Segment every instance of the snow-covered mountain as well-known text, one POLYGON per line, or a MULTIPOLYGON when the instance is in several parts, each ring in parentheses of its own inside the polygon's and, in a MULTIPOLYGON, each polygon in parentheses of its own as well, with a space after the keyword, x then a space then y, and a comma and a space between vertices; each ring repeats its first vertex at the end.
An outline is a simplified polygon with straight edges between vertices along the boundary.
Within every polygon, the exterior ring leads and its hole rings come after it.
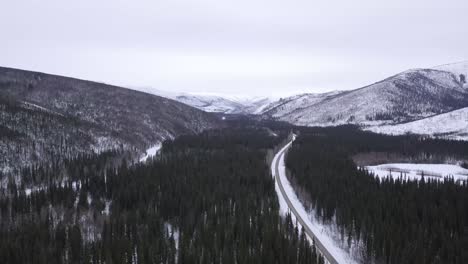
POLYGON ((223 113, 228 114, 260 114, 266 106, 275 101, 277 99, 266 97, 243 97, 224 95, 199 94, 179 93, 155 90, 147 90, 151 92, 180 102, 207 112, 223 113))
POLYGON ((462 61, 462 62, 447 64, 437 66, 432 69, 435 69, 445 71, 453 73, 456 77, 458 77, 461 82, 463 82, 465 88, 468 88, 468 61, 462 61), (464 79, 464 80, 461 79, 465 78, 464 79))
POLYGON ((433 69, 451 72, 452 73, 456 75, 458 75, 462 74, 466 76, 468 76, 468 61, 461 61, 461 62, 445 64, 433 67, 433 69))
POLYGON ((214 96, 208 95, 205 96, 201 95, 193 95, 186 94, 182 95, 178 95, 172 98, 178 101, 183 103, 197 108, 207 112, 213 112, 231 114, 239 113, 243 113, 244 105, 240 102, 222 97, 218 96, 214 96))
POLYGON ((365 128, 368 130, 378 133, 397 135, 405 134, 408 133, 425 135, 448 138, 455 139, 468 140, 468 107, 441 114, 411 122, 393 125, 377 126, 365 128))
POLYGON ((333 91, 335 92, 321 93, 310 93, 295 95, 290 97, 282 98, 269 104, 265 106, 261 114, 266 114, 271 117, 275 118, 279 118, 292 113, 308 107, 314 104, 316 104, 341 93, 344 91, 333 91))
POLYGON ((171 138, 181 134, 196 133, 205 129, 221 126, 220 120, 212 114, 204 112, 176 101, 150 94, 111 85, 47 74, 0 67, 0 134, 5 136, 0 138, 0 173, 39 162, 45 162, 59 158, 68 158, 87 153, 119 149, 123 149, 141 153, 148 147, 167 138, 171 138))
POLYGON ((450 72, 434 69, 415 69, 406 71, 373 84, 356 90, 336 92, 321 94, 306 94, 294 96, 269 105, 262 114, 264 118, 271 118, 292 123, 297 125, 314 126, 337 125, 350 123, 371 125, 384 124, 392 124, 411 121, 447 112, 468 106, 468 90, 464 88, 458 76, 450 72))
POLYGON ((255 97, 253 98, 241 100, 244 106, 243 111, 244 113, 257 115, 262 113, 266 110, 264 109, 273 102, 274 102, 278 101, 272 97, 255 97))

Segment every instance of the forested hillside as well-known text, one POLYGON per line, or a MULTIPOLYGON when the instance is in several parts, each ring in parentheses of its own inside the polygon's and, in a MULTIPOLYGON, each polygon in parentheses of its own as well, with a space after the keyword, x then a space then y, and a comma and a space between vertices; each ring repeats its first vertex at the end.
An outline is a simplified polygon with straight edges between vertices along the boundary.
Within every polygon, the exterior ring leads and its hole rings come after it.
POLYGON ((198 135, 187 135, 164 143, 161 153, 153 160, 144 164, 130 164, 117 152, 88 155, 66 161, 65 165, 35 166, 23 171, 22 177, 34 183, 35 188, 29 189, 12 183, 1 193, 0 206, 0 258, 3 263, 268 263, 324 263, 302 233, 295 228, 289 217, 282 219, 279 214, 278 203, 273 182, 266 160, 267 152, 285 139, 286 132, 276 131, 276 136, 271 135, 271 130, 263 128, 254 129, 237 125, 229 129, 208 131, 198 135))
POLYGON ((43 162, 47 163, 57 159, 72 158, 82 154, 98 153, 104 151, 125 149, 140 155, 149 147, 167 138, 171 138, 182 134, 198 133, 205 129, 215 128, 221 125, 218 118, 213 115, 175 101, 161 97, 115 86, 94 82, 47 74, 0 67, 0 173, 17 175, 18 169, 43 162))
POLYGON ((447 112, 468 106, 468 91, 457 75, 450 72, 430 69, 416 69, 403 72, 367 86, 358 89, 338 92, 332 92, 320 94, 305 94, 283 99, 268 106, 262 114, 264 118, 272 118, 302 126, 333 126, 347 124, 376 125, 385 124, 393 124, 417 120, 422 118, 447 112))
POLYGON ((390 161, 393 159, 436 162, 445 157, 464 159, 468 158, 468 142, 463 142, 428 139, 410 135, 394 137, 363 132, 354 127, 339 127, 335 128, 320 128, 300 129, 300 135, 291 148, 286 161, 291 179, 297 184, 303 200, 320 220, 337 225, 344 240, 351 244, 359 242, 363 245, 362 258, 364 263, 468 263, 468 182, 455 182, 449 179, 443 182, 424 179, 420 181, 409 181, 389 178, 382 180, 359 168, 352 158, 362 163, 374 162, 378 159, 390 161))
POLYGON ((77 157, 82 154, 114 149, 115 150, 124 149, 131 150, 132 146, 129 142, 120 137, 116 134, 111 134, 108 130, 101 126, 72 117, 66 117, 59 114, 32 108, 17 101, 5 99, 0 97, 0 180, 5 180, 4 177, 11 176, 18 176, 21 169, 36 164, 47 163, 77 157))

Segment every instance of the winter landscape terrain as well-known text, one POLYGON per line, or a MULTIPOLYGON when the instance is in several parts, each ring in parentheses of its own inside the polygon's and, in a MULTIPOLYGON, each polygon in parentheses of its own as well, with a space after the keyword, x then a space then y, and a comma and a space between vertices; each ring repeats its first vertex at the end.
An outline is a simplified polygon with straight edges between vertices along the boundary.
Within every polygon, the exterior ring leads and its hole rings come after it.
POLYGON ((284 159, 286 151, 290 147, 296 136, 297 135, 292 135, 291 141, 285 146, 277 152, 272 161, 271 166, 272 174, 275 179, 275 189, 279 200, 280 208, 280 212, 284 215, 291 211, 291 217, 298 229, 305 228, 309 241, 316 243, 320 254, 324 255, 327 262, 331 264, 342 263, 357 263, 349 253, 347 250, 340 247, 340 242, 336 240, 334 232, 330 230, 331 228, 318 221, 313 212, 307 212, 297 196, 286 175, 286 168, 284 159))
POLYGON ((25 246, 7 239, 14 236, 17 241, 30 238, 37 232, 48 230, 38 241, 47 245, 48 251, 37 250, 44 261, 54 258, 56 263, 74 263, 82 261, 101 264, 104 259, 116 262, 151 263, 155 258, 167 263, 183 263, 189 259, 237 259, 237 263, 293 259, 292 263, 379 263, 386 258, 388 263, 413 263, 417 258, 424 262, 436 258, 462 263, 467 259, 464 215, 459 212, 467 209, 468 153, 468 90, 463 76, 467 62, 426 69, 409 70, 357 90, 299 94, 279 99, 266 97, 244 98, 226 96, 159 92, 155 95, 115 86, 42 73, 0 67, 0 152, 0 218, 4 226, 0 240, 0 257, 9 260, 31 261, 30 255, 17 255, 25 246), (419 227, 401 231, 409 226, 400 223, 419 217, 419 212, 426 212, 419 227), (414 210, 391 205, 395 193, 414 210), (433 246, 447 232, 453 232, 453 239, 440 246, 433 246), (439 223, 437 233, 429 233, 430 221, 439 223), (426 199, 426 203, 412 203, 416 196, 426 199), (389 213, 374 214, 383 207, 391 208, 389 213), (449 217, 440 217, 441 202, 449 217), (364 193, 373 199, 369 200, 355 193, 364 193), (38 224, 30 224, 30 217, 38 219, 38 224), (414 249, 404 244, 415 240, 414 249), (379 221, 380 228, 368 228, 379 221), (273 250, 281 245, 289 250, 273 250), (21 228, 30 225, 31 233, 21 228), (154 247, 147 242, 152 240, 158 247, 154 247))
POLYGON ((227 114, 252 114, 254 115, 263 113, 265 108, 277 100, 277 97, 260 97, 238 96, 219 95, 207 94, 199 94, 181 93, 158 90, 148 88, 142 89, 156 94, 160 96, 169 98, 183 103, 207 112, 211 112, 227 114))
POLYGON ((379 133, 398 135, 409 133, 455 139, 468 140, 468 108, 462 108, 456 110, 410 122, 398 124, 367 127, 364 129, 379 133))
POLYGON ((362 125, 365 129, 380 133, 397 134, 410 133, 458 139, 467 139, 468 125, 466 109, 468 105, 468 84, 464 76, 468 76, 468 61, 456 63, 447 64, 427 69, 417 69, 409 70, 362 88, 348 91, 336 91, 318 94, 301 94, 279 99, 267 98, 237 101, 217 96, 197 96, 191 95, 175 96, 175 99, 208 112, 219 112, 229 114, 239 113, 256 115, 260 118, 271 119, 288 122, 300 126, 333 126, 347 124, 353 124, 362 125))
POLYGON ((130 150, 138 155, 142 153, 150 146, 181 134, 199 132, 204 129, 219 126, 219 120, 212 115, 172 100, 136 91, 114 86, 41 73, 5 68, 0 68, 0 103, 1 113, 0 128, 6 136, 1 139, 1 172, 16 170, 22 167, 55 159, 70 157, 80 154, 98 153, 111 150, 130 150))
POLYGON ((452 178, 457 182, 468 181, 468 170, 457 165, 443 164, 430 164, 408 163, 391 163, 389 164, 384 164, 373 166, 366 166, 365 168, 373 173, 378 177, 383 178, 387 177, 396 178, 401 178, 414 181, 420 180, 423 178, 433 180, 438 180, 442 181, 448 178, 452 178))
POLYGON ((3 1, 1 6, 0 77, 0 264, 468 264, 468 67, 467 0, 391 0, 278 1, 260 0, 217 1, 213 0, 79 1, 42 0, 38 1, 3 1))

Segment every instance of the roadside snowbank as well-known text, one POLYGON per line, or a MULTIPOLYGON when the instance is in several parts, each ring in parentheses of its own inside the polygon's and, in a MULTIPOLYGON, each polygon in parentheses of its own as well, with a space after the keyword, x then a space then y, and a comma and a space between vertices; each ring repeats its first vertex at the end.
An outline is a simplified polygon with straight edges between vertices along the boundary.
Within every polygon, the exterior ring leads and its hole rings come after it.
MULTIPOLYGON (((286 150, 293 143, 290 142, 274 156, 271 168, 273 175, 275 175, 276 165, 279 160, 278 168, 279 172, 278 176, 289 199, 300 216, 317 238, 336 260, 339 263, 357 263, 348 252, 339 246, 339 243, 332 238, 337 236, 333 234, 335 232, 331 226, 327 226, 319 222, 314 216, 314 212, 307 212, 302 204, 299 200, 294 190, 286 176, 285 157, 283 150, 286 150)), ((280 207, 280 214, 284 216, 289 212, 288 206, 276 181, 275 182, 275 189, 279 199, 280 207)), ((292 220, 297 225, 300 231, 302 227, 298 222, 294 214, 291 214, 292 220)))

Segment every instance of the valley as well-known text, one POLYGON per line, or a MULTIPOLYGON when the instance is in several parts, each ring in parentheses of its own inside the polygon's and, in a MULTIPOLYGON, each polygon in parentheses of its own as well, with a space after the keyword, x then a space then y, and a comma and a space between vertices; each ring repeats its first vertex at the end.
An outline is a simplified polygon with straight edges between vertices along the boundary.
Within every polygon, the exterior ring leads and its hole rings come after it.
POLYGON ((277 100, 271 98, 237 99, 214 96, 170 95, 171 99, 110 85, 28 71, 0 68, 0 166, 0 258, 12 263, 34 262, 39 263, 219 263, 300 263, 426 263, 438 258, 443 263, 465 263, 468 259, 466 225, 468 175, 465 168, 468 164, 467 119, 468 93, 451 65, 450 71, 435 69, 410 70, 357 90, 331 92, 322 94, 303 94, 277 100), (21 255, 24 250, 35 252, 31 255, 21 255))
POLYGON ((184 95, 182 102, 210 112, 221 112, 225 114, 243 113, 253 115, 263 119, 270 119, 287 122, 299 126, 335 126, 349 124, 361 125, 363 129, 386 134, 400 134, 409 133, 454 139, 466 139, 468 132, 468 117, 467 113, 468 101, 468 87, 466 81, 462 81, 461 75, 468 76, 468 61, 448 64, 426 69, 412 69, 359 89, 321 93, 305 93, 279 99, 272 98, 259 100, 267 104, 261 105, 253 110, 248 103, 237 102, 234 108, 227 107, 229 100, 218 96, 215 101, 210 97, 184 95))
POLYGON ((0 77, 0 264, 468 264, 468 50, 467 17, 468 0, 435 1, 306 0, 284 1, 252 0, 223 1, 205 0, 168 0, 146 1, 85 0, 75 1, 44 0, 40 1, 3 1, 1 6, 0 77))

